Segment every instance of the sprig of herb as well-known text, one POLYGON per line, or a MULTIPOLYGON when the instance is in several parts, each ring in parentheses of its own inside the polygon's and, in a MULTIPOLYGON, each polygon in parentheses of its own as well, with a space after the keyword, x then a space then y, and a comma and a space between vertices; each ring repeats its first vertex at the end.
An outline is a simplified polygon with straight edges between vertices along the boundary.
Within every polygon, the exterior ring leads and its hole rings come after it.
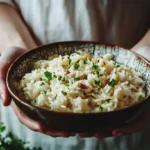
POLYGON ((29 142, 26 142, 20 139, 12 133, 10 132, 6 133, 5 137, 4 135, 2 135, 4 131, 5 133, 6 128, 2 122, 0 122, 0 150, 42 150, 42 149, 41 147, 37 148, 36 147, 32 148, 28 147, 29 142))

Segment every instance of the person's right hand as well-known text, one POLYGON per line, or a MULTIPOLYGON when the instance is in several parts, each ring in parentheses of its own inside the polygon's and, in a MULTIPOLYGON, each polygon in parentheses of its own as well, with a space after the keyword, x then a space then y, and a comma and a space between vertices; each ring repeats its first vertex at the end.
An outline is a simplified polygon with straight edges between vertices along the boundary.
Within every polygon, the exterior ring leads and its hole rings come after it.
POLYGON ((54 137, 66 137, 73 136, 76 134, 74 133, 70 133, 62 131, 57 131, 51 130, 47 128, 42 124, 38 122, 33 120, 25 115, 17 106, 12 100, 11 102, 11 96, 10 98, 9 93, 7 89, 6 82, 6 74, 9 67, 14 60, 20 55, 27 51, 28 50, 23 49, 19 47, 14 47, 10 48, 4 53, 0 57, 0 98, 2 101, 4 106, 9 106, 11 104, 12 107, 16 115, 20 122, 26 126, 30 129, 34 131, 40 132, 54 137))

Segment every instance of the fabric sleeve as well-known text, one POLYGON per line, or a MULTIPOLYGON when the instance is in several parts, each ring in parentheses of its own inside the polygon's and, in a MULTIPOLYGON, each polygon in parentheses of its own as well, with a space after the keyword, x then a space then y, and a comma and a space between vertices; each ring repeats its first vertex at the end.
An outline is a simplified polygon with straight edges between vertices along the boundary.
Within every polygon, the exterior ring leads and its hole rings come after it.
POLYGON ((0 0, 0 5, 2 3, 12 5, 10 6, 15 6, 13 2, 11 1, 13 0, 0 0))

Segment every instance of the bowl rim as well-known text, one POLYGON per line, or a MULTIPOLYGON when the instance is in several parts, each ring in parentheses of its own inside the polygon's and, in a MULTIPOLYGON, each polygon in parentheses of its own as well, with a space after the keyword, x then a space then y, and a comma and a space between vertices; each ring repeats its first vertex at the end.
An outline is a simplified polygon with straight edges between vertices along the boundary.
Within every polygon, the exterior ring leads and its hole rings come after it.
POLYGON ((142 60, 147 63, 146 64, 150 66, 150 61, 147 60, 147 59, 133 51, 130 51, 130 50, 120 46, 112 44, 103 43, 96 41, 86 41, 83 40, 79 41, 62 41, 58 42, 50 43, 43 45, 37 47, 26 52, 22 54, 13 61, 13 62, 8 69, 6 77, 6 84, 9 92, 12 97, 13 97, 12 100, 16 100, 23 105, 27 106, 28 107, 33 110, 34 109, 40 109, 38 110, 43 111, 55 114, 73 115, 83 115, 81 116, 90 115, 102 115, 106 114, 115 113, 119 112, 126 111, 129 109, 131 109, 139 105, 146 103, 150 97, 149 95, 145 100, 144 100, 129 107, 124 108, 116 110, 114 110, 106 112, 90 112, 86 113, 76 112, 63 112, 55 111, 48 109, 43 108, 32 105, 29 103, 25 101, 20 99, 17 95, 12 92, 11 87, 9 81, 10 74, 11 70, 18 61, 22 61, 20 60, 27 55, 34 53, 34 51, 40 50, 42 48, 47 47, 52 45, 65 44, 71 44, 71 43, 75 44, 79 43, 80 44, 95 44, 103 46, 103 45, 107 47, 121 48, 125 50, 129 51, 134 54, 137 58, 142 60))

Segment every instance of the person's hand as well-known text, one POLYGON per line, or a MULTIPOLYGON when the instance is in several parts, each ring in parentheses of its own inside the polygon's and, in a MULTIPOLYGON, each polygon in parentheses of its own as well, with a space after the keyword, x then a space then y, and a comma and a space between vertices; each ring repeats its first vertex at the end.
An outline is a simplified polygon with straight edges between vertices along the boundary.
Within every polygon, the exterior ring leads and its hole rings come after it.
POLYGON ((30 129, 34 131, 40 132, 54 137, 66 137, 73 136, 76 134, 74 133, 69 133, 51 130, 47 129, 44 125, 36 121, 32 120, 28 117, 20 110, 19 109, 13 101, 11 101, 11 99, 9 95, 9 93, 7 89, 6 82, 6 74, 9 67, 12 62, 20 55, 27 51, 27 50, 17 47, 11 47, 13 48, 9 48, 5 53, 4 52, 0 58, 0 98, 2 101, 4 106, 7 106, 11 104, 12 107, 14 111, 20 122, 26 126, 30 129))
MULTIPOLYGON (((145 110, 135 121, 124 127, 122 127, 118 129, 113 130, 112 133, 113 135, 128 134, 129 134, 141 131, 149 127, 150 127, 150 110, 145 110)), ((130 50, 142 56, 148 60, 149 62, 150 60, 150 47, 141 47, 137 49, 135 46, 133 49, 130 50)))

